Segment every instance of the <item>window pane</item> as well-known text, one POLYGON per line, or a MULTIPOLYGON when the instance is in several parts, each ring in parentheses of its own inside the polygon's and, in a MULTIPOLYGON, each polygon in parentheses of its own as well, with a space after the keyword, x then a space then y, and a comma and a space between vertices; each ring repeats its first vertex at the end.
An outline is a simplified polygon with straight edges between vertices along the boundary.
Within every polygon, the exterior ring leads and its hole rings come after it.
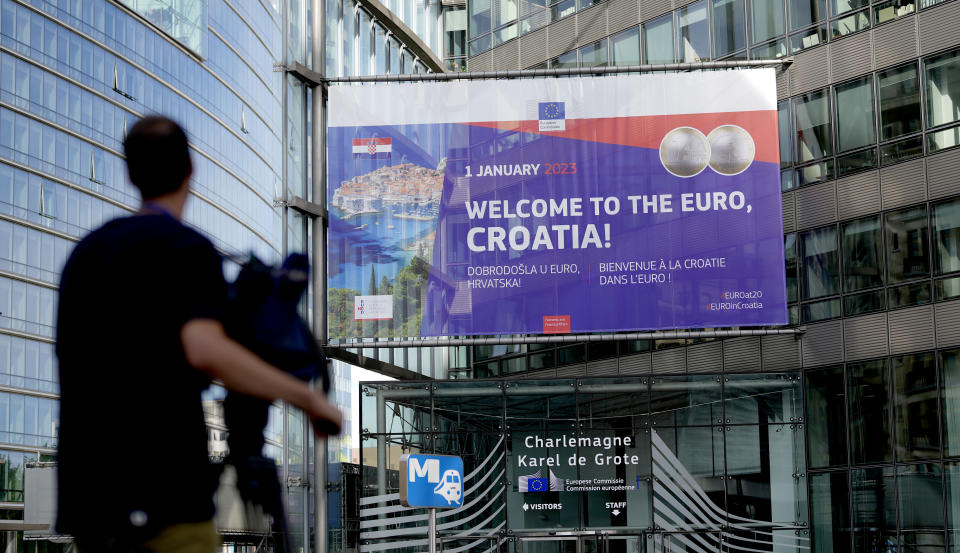
POLYGON ((848 316, 869 313, 883 310, 885 305, 884 299, 885 294, 883 289, 855 295, 844 296, 844 314, 848 316))
POLYGON ((868 10, 863 10, 835 20, 831 22, 831 32, 833 37, 837 37, 857 32, 869 27, 870 23, 868 10))
POLYGON ((825 26, 821 25, 791 35, 790 42, 791 52, 794 53, 827 42, 827 32, 825 26))
POLYGON ((925 62, 926 74, 928 128, 960 120, 960 50, 929 59, 925 62))
POLYGON ((797 30, 806 27, 823 19, 826 12, 825 0, 787 0, 790 7, 790 30, 797 30))
POLYGON ((900 517, 900 529, 903 533, 921 531, 914 535, 902 535, 903 543, 907 545, 918 542, 927 546, 922 548, 905 548, 901 551, 935 551, 931 546, 943 543, 943 496, 940 467, 934 464, 901 465, 897 468, 898 493, 900 517))
POLYGON ((810 478, 810 496, 811 514, 814 537, 813 544, 813 553, 844 553, 850 551, 849 522, 849 498, 846 471, 821 474, 813 474, 810 478))
POLYGON ((555 58, 550 61, 550 68, 577 68, 577 51, 572 51, 555 58))
POLYGON ((745 13, 744 0, 712 0, 712 15, 713 51, 714 58, 721 58, 729 54, 745 49, 746 45, 745 28, 745 13))
POLYGON ((960 270, 960 199, 938 204, 933 207, 933 219, 935 242, 934 264, 936 273, 941 274, 960 270))
POLYGON ((915 5, 913 1, 909 0, 892 0, 874 6, 874 20, 877 25, 915 12, 915 5))
POLYGON ((818 468, 830 466, 846 465, 847 461, 846 415, 845 411, 843 367, 806 371, 806 409, 808 421, 807 430, 807 440, 810 468, 818 468))
POLYGON ((490 0, 474 0, 469 3, 470 17, 470 37, 473 38, 489 32, 491 29, 490 0))
POLYGON ((919 207, 900 211, 889 212, 885 216, 885 232, 886 236, 888 279, 891 284, 929 275, 926 207, 919 207))
POLYGON ((935 295, 936 301, 943 301, 954 298, 960 297, 960 277, 954 277, 935 281, 935 295))
POLYGON ((836 227, 833 226, 806 232, 801 235, 802 258, 803 298, 808 299, 839 293, 840 285, 838 256, 837 235, 836 227))
POLYGON ((954 127, 927 135, 929 152, 931 153, 948 148, 954 147, 960 144, 960 127, 954 127))
POLYGON ((517 0, 493 0, 493 27, 495 28, 500 26, 517 20, 518 11, 517 0))
POLYGON ((784 100, 778 103, 778 120, 779 140, 781 167, 786 167, 792 165, 794 160, 794 156, 792 124, 792 118, 790 114, 790 104, 789 100, 784 100))
POLYGON ((775 59, 783 57, 787 54, 787 48, 785 39, 782 38, 750 49, 750 55, 751 59, 775 59))
POLYGON ((797 151, 799 161, 809 161, 824 157, 832 153, 831 120, 829 106, 829 97, 823 90, 801 96, 795 100, 795 112, 797 151))
POLYGON ((945 487, 947 496, 946 500, 947 514, 947 526, 951 552, 956 552, 960 547, 960 463, 956 462, 944 463, 944 469, 945 487))
POLYGON ((833 10, 832 15, 838 15, 864 7, 869 4, 869 0, 835 0, 831 3, 833 10))
POLYGON ((710 59, 709 42, 709 33, 707 17, 707 7, 706 0, 700 1, 678 10, 679 44, 679 52, 682 62, 695 62, 710 59))
POLYGON ((917 68, 915 64, 879 73, 878 80, 878 86, 880 101, 881 138, 885 140, 890 139, 920 130, 920 99, 917 68))
POLYGON ((580 58, 582 67, 598 67, 607 65, 607 43, 605 39, 582 47, 580 49, 580 58))
POLYGON ((960 456, 960 349, 941 352, 941 377, 942 397, 941 401, 944 449, 944 456, 960 456))
POLYGON ((889 306, 890 309, 907 306, 927 304, 931 302, 930 287, 927 281, 888 288, 889 306))
POLYGON ((840 299, 832 299, 823 301, 803 304, 803 322, 812 322, 840 317, 841 315, 841 304, 840 299))
POLYGON ((751 14, 751 44, 757 44, 763 42, 779 35, 785 34, 784 8, 782 0, 752 0, 750 4, 751 14))
POLYGON ((836 109, 838 128, 838 151, 842 152, 875 143, 872 78, 868 77, 836 87, 836 109))
POLYGON ((611 65, 640 65, 640 59, 639 28, 635 26, 627 30, 614 35, 610 38, 611 44, 611 65))
POLYGON ((675 62, 674 50, 673 17, 672 13, 643 24, 643 55, 645 63, 655 64, 675 62))
POLYGON ((843 276, 843 287, 846 292, 856 291, 881 285, 883 284, 880 224, 879 216, 876 216, 847 223, 842 226, 843 276))
POLYGON ((898 461, 935 457, 939 457, 939 433, 936 367, 933 352, 922 354, 894 357, 891 361, 894 390, 894 417, 896 425, 896 452, 898 461))
POLYGON ((892 461, 892 444, 890 428, 889 399, 889 387, 885 362, 878 360, 848 366, 848 386, 850 418, 851 463, 858 464, 892 461))
POLYGON ((797 301, 798 297, 797 262, 797 235, 793 233, 785 236, 785 243, 784 247, 785 255, 785 269, 786 279, 787 301, 791 303, 797 301))
POLYGON ((853 501, 854 552, 872 552, 891 551, 890 544, 895 544, 897 527, 896 512, 896 493, 893 467, 851 470, 853 501))
POLYGON ((916 136, 894 143, 881 146, 880 151, 880 158, 881 166, 885 166, 894 163, 918 157, 923 155, 923 144, 921 136, 916 136))

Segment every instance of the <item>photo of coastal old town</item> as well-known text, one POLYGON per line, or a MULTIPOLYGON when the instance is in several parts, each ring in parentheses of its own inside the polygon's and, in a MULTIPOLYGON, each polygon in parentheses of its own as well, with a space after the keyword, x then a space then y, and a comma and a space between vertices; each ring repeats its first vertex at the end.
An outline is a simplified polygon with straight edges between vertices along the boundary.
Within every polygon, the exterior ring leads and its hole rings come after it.
POLYGON ((401 159, 401 163, 383 166, 348 180, 329 185, 332 193, 330 204, 331 237, 339 242, 332 248, 329 262, 329 310, 328 331, 331 338, 406 336, 420 335, 422 306, 428 279, 437 225, 446 162, 443 158, 436 168, 423 167, 401 159), (354 307, 356 296, 392 296, 392 319, 355 321, 354 307))

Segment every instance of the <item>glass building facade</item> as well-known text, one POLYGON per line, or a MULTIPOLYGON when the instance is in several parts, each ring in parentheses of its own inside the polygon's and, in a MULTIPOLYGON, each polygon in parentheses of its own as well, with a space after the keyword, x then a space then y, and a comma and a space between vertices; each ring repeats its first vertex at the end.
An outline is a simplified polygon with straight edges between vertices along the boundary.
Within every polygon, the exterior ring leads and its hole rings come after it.
MULTIPOLYGON (((77 240, 110 219, 136 212, 140 199, 127 177, 121 145, 128 129, 143 115, 160 112, 183 124, 191 143, 194 171, 185 222, 205 233, 223 253, 254 253, 267 262, 278 262, 287 252, 314 250, 313 215, 290 205, 296 200, 313 202, 313 89, 285 67, 296 62, 333 76, 391 72, 440 71, 441 19, 439 1, 318 2, 319 10, 301 0, 0 0, 0 487, 2 519, 23 519, 24 463, 55 460, 59 425, 57 369, 53 346, 58 283, 63 264, 77 240), (330 14, 325 27, 326 62, 315 64, 311 20, 330 14)), ((279 404, 272 406, 265 452, 277 461, 286 496, 294 551, 312 551, 311 487, 313 435, 298 410, 279 404)), ((212 456, 225 455, 225 432, 220 404, 225 391, 215 386, 203 396, 212 456)), ((24 541, 22 531, 0 534, 4 550, 43 551, 66 547, 43 541, 24 541)), ((337 402, 349 412, 349 366, 334 366, 337 402)), ((331 440, 328 445, 330 460, 349 460, 350 444, 331 440)), ((311 318, 313 287, 303 312, 311 318)), ((109 347, 110 334, 105 328, 104 347, 109 347)), ((228 278, 238 268, 227 263, 228 278)), ((230 548, 235 536, 224 538, 230 548)))
MULTIPOLYGON (((448 348, 447 369, 436 377, 465 382, 429 382, 429 397, 400 399, 400 384, 370 384, 363 387, 364 464, 378 466, 406 452, 460 452, 470 463, 497 462, 496 507, 441 533, 447 551, 733 551, 745 546, 757 551, 871 552, 960 552, 958 474, 960 430, 953 425, 954 380, 960 341, 960 255, 955 238, 960 222, 960 90, 960 2, 761 2, 619 0, 545 3, 477 0, 466 7, 466 24, 449 30, 444 55, 472 71, 603 66, 792 57, 794 63, 777 70, 784 242, 790 325, 801 330, 798 336, 640 340, 583 343, 494 345, 448 348), (534 504, 519 477, 519 421, 527 404, 534 433, 565 432, 589 435, 591 428, 626 425, 626 419, 596 417, 584 390, 599 385, 636 387, 629 401, 612 391, 596 402, 604 409, 634 409, 631 431, 650 430, 636 439, 650 465, 649 510, 637 510, 637 481, 626 497, 627 526, 606 519, 621 500, 560 491, 536 498, 538 504, 563 503, 563 507, 522 510, 534 504), (793 377, 794 419, 782 420, 754 393, 748 403, 761 402, 744 431, 724 415, 701 425, 690 411, 716 405, 729 413, 735 382, 793 377), (671 451, 697 486, 657 492, 658 450, 669 465, 671 451), (680 381, 673 425, 653 426, 661 409, 671 410, 656 397, 657 382, 680 381), (568 386, 567 397, 510 399, 512 391, 554 385, 568 386), (778 443, 752 425, 787 425, 793 439, 778 443), (377 399, 394 393, 402 404, 376 421, 377 399), (787 472, 740 475, 756 459, 787 472), (444 397, 447 385, 468 389, 457 403, 444 397), (795 519, 775 516, 786 504, 796 511, 795 519), (489 432, 449 430, 487 424, 489 432), (675 429, 676 443, 663 437, 666 426, 675 429), (683 438, 695 453, 683 453, 683 438), (741 534, 744 524, 757 534, 741 534)), ((360 540, 372 551, 388 540, 376 531, 418 525, 419 519, 385 522, 380 519, 419 516, 403 510, 370 513, 360 540)), ((390 472, 364 478, 365 509, 393 509, 390 472)), ((546 466, 537 478, 574 478, 546 466)), ((450 521, 469 517, 473 510, 451 515, 450 521)))

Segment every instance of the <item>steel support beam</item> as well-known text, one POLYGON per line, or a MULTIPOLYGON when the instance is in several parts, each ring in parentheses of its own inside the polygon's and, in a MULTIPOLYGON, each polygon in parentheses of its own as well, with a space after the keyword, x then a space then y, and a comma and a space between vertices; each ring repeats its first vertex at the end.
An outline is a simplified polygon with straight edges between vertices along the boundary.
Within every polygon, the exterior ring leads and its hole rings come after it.
POLYGON ((327 343, 324 347, 331 349, 369 349, 403 347, 444 347, 486 345, 505 345, 528 344, 601 342, 635 340, 676 339, 728 338, 754 336, 783 335, 794 335, 798 337, 805 332, 804 326, 778 329, 751 329, 704 331, 660 331, 625 333, 588 334, 520 336, 505 336, 486 338, 432 338, 397 340, 383 340, 371 342, 343 342, 327 343))

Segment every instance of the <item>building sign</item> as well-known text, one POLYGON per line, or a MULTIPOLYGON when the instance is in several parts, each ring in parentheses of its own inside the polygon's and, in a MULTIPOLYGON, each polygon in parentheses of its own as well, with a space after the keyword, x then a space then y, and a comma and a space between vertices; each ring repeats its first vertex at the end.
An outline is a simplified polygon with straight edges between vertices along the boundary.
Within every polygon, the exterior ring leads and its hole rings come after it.
POLYGON ((528 334, 770 325, 787 323, 775 78, 773 69, 587 78, 400 84, 331 88, 329 109, 330 336, 528 334), (385 296, 395 299, 389 321, 371 322, 347 317, 356 296, 385 296))
POLYGON ((462 506, 463 486, 463 461, 459 456, 403 454, 399 462, 400 488, 400 500, 403 505, 410 507, 454 508, 462 506))

